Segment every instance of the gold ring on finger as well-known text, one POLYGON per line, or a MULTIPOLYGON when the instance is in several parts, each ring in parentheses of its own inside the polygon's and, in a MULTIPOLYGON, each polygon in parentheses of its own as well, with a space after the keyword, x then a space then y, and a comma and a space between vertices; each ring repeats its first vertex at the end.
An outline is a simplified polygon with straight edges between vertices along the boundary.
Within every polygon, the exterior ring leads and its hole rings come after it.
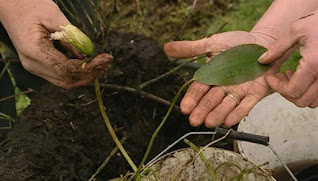
POLYGON ((240 104, 239 99, 238 101, 238 97, 237 99, 233 94, 228 94, 228 96, 235 100, 236 104, 236 106, 240 104))

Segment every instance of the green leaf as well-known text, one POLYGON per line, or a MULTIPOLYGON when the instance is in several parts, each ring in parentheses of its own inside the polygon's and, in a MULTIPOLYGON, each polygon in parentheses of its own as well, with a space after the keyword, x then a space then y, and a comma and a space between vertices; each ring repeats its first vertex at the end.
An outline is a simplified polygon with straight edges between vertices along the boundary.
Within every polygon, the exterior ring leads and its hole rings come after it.
POLYGON ((194 80, 209 85, 230 85, 242 83, 257 78, 269 69, 271 65, 263 65, 258 63, 258 59, 267 49, 259 45, 251 44, 242 45, 236 46, 227 50, 223 52, 211 59, 209 63, 203 66, 195 72, 194 76, 194 80))

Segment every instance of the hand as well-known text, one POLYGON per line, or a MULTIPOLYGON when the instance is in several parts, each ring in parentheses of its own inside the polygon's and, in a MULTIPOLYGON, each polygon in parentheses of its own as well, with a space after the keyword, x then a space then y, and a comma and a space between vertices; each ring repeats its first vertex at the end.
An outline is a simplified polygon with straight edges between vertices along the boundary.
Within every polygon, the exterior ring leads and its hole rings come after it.
MULTIPOLYGON (((195 82, 190 86, 181 102, 180 106, 183 113, 190 114, 189 119, 191 126, 198 126, 203 123, 208 127, 214 127, 223 123, 224 120, 224 126, 231 126, 237 123, 248 114, 251 109, 265 96, 267 95, 270 89, 265 80, 264 75, 254 80, 237 85, 223 86, 210 86, 195 82)), ((168 56, 179 58, 186 58, 208 53, 213 56, 231 47, 243 44, 257 44, 268 47, 273 40, 272 37, 260 32, 256 33, 251 33, 240 31, 235 31, 218 34, 214 34, 210 38, 206 38, 196 41, 185 41, 168 43, 163 47, 168 56)), ((267 73, 277 72, 280 66, 278 63, 267 73)))
MULTIPOLYGON (((112 60, 112 56, 108 54, 101 54, 97 56, 92 60, 86 64, 85 68, 81 68, 81 61, 76 59, 69 59, 62 53, 53 46, 53 42, 49 40, 50 33, 63 30, 58 26, 70 24, 70 23, 55 3, 51 0, 22 0, 8 1, 0 0, 0 19, 8 33, 18 53, 21 62, 24 68, 32 73, 45 79, 58 86, 68 89, 84 85, 90 82, 98 76, 109 67, 112 60)), ((70 51, 74 54, 74 49, 70 51)), ((64 46, 69 49, 69 46, 64 46)))
POLYGON ((263 54, 259 60, 259 62, 265 64, 273 62, 281 57, 290 49, 296 46, 300 46, 300 53, 302 57, 299 62, 299 65, 295 73, 288 71, 285 74, 279 73, 275 75, 270 75, 266 76, 266 80, 271 88, 278 92, 288 100, 300 107, 309 107, 313 108, 318 106, 318 55, 317 51, 318 45, 318 9, 307 17, 302 18, 295 22, 287 32, 282 36, 263 54))

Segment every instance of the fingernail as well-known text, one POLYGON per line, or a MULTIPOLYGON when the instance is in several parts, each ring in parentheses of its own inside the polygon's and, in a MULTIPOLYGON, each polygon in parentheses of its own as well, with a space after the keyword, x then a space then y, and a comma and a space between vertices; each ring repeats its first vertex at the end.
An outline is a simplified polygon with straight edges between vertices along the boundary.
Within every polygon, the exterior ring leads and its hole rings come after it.
POLYGON ((266 59, 267 54, 268 56, 268 51, 267 51, 261 55, 258 60, 260 62, 262 62, 265 57, 266 59))

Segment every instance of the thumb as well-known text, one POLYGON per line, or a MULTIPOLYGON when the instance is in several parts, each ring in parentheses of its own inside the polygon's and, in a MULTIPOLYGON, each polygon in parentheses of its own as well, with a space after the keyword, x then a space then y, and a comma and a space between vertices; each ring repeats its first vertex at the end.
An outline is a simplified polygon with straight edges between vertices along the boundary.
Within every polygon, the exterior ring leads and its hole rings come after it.
POLYGON ((278 39, 266 52, 262 54, 258 60, 260 64, 268 64, 273 62, 279 59, 284 56, 287 51, 293 47, 294 47, 295 44, 297 44, 298 38, 295 33, 291 32, 293 31, 288 31, 288 32, 278 39))

